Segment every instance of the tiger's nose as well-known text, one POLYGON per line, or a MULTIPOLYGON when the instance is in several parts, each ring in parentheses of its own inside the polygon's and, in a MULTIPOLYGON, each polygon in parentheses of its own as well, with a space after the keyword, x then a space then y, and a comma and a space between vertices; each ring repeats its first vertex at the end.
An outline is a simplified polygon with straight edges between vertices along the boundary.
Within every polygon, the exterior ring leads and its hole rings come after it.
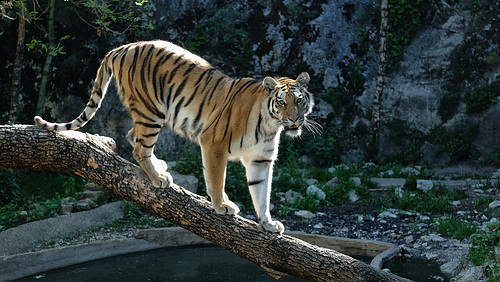
POLYGON ((291 119, 293 118, 288 118, 291 122, 295 123, 298 119, 299 118, 291 119))

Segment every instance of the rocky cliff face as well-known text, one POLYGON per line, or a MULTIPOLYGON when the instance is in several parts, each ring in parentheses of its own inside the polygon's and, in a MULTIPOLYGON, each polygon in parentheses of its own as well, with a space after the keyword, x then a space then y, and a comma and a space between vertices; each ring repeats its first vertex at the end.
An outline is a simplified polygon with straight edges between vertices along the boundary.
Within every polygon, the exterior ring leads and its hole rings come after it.
MULTIPOLYGON (((304 70, 313 75, 310 90, 316 94, 318 105, 316 113, 327 126, 351 127, 349 145, 343 153, 357 157, 361 151, 364 131, 358 128, 368 127, 377 72, 378 46, 379 2, 363 0, 312 0, 296 1, 242 0, 230 1, 200 0, 150 1, 148 11, 142 14, 143 26, 153 25, 156 29, 147 34, 112 35, 96 40, 95 34, 80 35, 74 38, 75 52, 80 49, 81 59, 70 56, 56 58, 54 67, 60 71, 85 62, 84 67, 54 75, 51 110, 46 113, 61 121, 73 118, 85 105, 97 66, 107 50, 115 46, 136 40, 157 39, 169 40, 199 54, 232 77, 278 75, 294 77, 304 70), (343 100, 342 96, 327 96, 339 89, 352 89, 353 71, 348 66, 357 65, 358 93, 345 95, 354 96, 354 118, 345 118, 347 109, 341 102, 335 105, 335 99, 343 100), (55 79, 64 75, 67 80, 55 79)), ((385 158, 410 152, 418 156, 410 161, 440 163, 455 160, 454 151, 469 150, 473 154, 463 153, 470 159, 484 158, 494 151, 499 139, 497 114, 500 110, 495 99, 498 94, 488 96, 491 101, 480 112, 473 112, 469 103, 475 99, 474 89, 484 84, 492 83, 500 72, 500 56, 498 36, 493 35, 499 28, 491 17, 494 12, 500 12, 486 6, 487 12, 470 7, 470 0, 424 0, 423 25, 405 50, 399 66, 387 74, 382 105, 383 126, 379 156, 385 158), (472 128, 464 141, 457 128, 472 128), (457 147, 442 140, 454 138, 461 142, 457 147)), ((124 137, 132 123, 111 87, 101 110, 85 130, 118 139, 119 153, 130 156, 131 149, 124 137)), ((162 134, 157 148, 164 152, 175 152, 189 143, 166 130, 162 134)), ((31 69, 38 69, 43 60, 34 56, 28 64, 31 69)), ((8 30, 16 28, 12 23, 2 23, 8 30)), ((68 19, 62 27, 72 28, 68 19)), ((168 159, 170 153, 159 153, 168 159)), ((33 73, 31 80, 37 80, 33 73)))

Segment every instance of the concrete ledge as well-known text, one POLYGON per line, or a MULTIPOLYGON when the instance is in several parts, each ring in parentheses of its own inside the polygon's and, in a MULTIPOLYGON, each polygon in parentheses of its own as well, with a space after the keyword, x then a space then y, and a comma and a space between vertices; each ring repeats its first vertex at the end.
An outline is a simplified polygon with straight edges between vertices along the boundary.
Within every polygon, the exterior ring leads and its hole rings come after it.
POLYGON ((122 201, 107 204, 97 208, 87 211, 79 212, 24 224, 17 227, 8 229, 0 233, 0 259, 4 256, 12 255, 30 251, 39 246, 50 241, 60 239, 69 236, 73 236, 81 232, 88 231, 90 228, 104 225, 110 223, 114 220, 123 217, 122 201))
POLYGON ((36 252, 32 252, 2 257, 0 260, 0 281, 7 281, 21 278, 43 272, 81 263, 125 254, 156 249, 162 247, 161 245, 131 238, 132 239, 119 239, 58 248, 50 249, 36 252))

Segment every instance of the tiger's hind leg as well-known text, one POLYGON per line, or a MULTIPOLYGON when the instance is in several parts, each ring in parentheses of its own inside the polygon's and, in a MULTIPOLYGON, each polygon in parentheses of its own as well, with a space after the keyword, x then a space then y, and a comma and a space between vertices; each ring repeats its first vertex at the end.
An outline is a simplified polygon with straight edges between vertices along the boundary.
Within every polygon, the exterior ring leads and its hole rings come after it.
POLYGON ((127 139, 130 144, 134 146, 133 155, 136 160, 141 166, 153 183, 155 187, 165 188, 169 187, 172 182, 173 184, 172 176, 167 171, 167 165, 163 160, 159 160, 154 154, 154 147, 161 129, 161 124, 152 124, 134 120, 134 127, 127 133, 127 139))
POLYGON ((202 150, 202 156, 204 176, 207 189, 207 194, 209 195, 213 207, 218 214, 237 215, 240 211, 237 205, 230 200, 224 190, 227 160, 227 154, 223 153, 225 150, 219 150, 210 146, 201 146, 202 150))

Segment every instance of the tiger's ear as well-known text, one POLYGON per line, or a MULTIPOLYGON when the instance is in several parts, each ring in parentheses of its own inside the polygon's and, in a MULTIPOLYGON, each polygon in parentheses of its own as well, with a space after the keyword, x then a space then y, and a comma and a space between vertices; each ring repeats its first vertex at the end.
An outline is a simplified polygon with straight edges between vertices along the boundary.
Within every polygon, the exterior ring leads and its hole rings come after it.
POLYGON ((272 91, 273 91, 275 87, 278 83, 273 78, 269 77, 265 77, 263 81, 263 85, 266 89, 269 95, 272 91))
POLYGON ((310 80, 310 77, 308 73, 306 72, 302 72, 297 78, 296 80, 299 84, 303 86, 307 86, 310 80))

